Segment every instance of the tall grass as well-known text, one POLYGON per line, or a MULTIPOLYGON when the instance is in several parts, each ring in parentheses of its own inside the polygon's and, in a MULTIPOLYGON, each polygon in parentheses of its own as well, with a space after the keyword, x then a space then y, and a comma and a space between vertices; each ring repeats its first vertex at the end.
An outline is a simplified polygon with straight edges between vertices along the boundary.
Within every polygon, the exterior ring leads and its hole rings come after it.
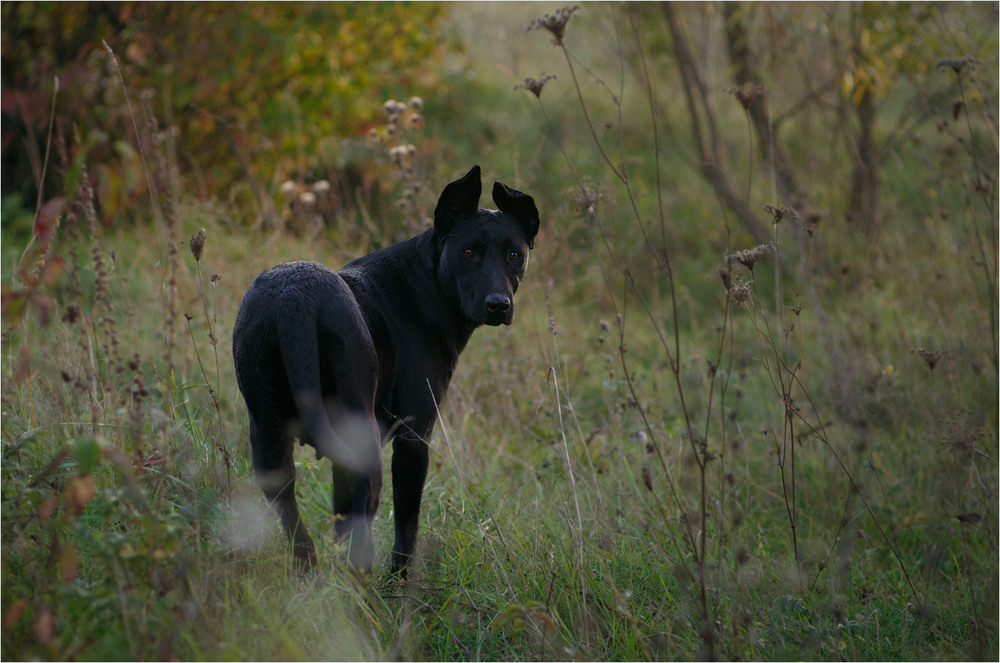
MULTIPOLYGON (((914 286, 912 279, 938 271, 984 301, 997 255, 982 208, 972 204, 967 227, 935 227, 934 247, 913 243, 906 228, 889 230, 879 289, 820 271, 813 250, 849 257, 858 239, 822 226, 808 235, 767 183, 767 162, 743 168, 747 209, 771 217, 772 242, 749 247, 718 205, 676 191, 681 165, 659 132, 668 103, 654 73, 657 62, 634 12, 614 10, 603 33, 589 7, 543 16, 522 39, 556 38, 551 76, 524 81, 538 123, 559 138, 568 122, 586 142, 559 141, 569 194, 551 200, 513 326, 479 331, 468 345, 440 412, 422 515, 419 566, 405 585, 387 579, 392 510, 384 507, 374 522, 378 575, 366 585, 356 583, 333 536, 328 465, 299 450, 299 502, 317 540, 321 571, 299 579, 275 520, 253 482, 246 446, 246 421, 229 358, 228 333, 243 290, 259 270, 288 259, 314 259, 335 266, 392 238, 437 189, 435 141, 376 131, 374 148, 399 180, 400 211, 376 220, 366 207, 288 233, 270 224, 234 224, 234 208, 188 195, 176 173, 172 133, 147 98, 128 114, 146 160, 150 199, 138 204, 148 220, 125 232, 102 225, 94 207, 92 176, 67 154, 54 157, 76 185, 60 208, 40 200, 41 232, 12 273, 4 272, 2 528, 2 657, 65 659, 689 659, 962 659, 997 653, 997 477, 995 340, 984 336, 981 305, 962 305, 944 278, 940 294, 914 286), (982 264, 958 264, 936 247, 975 239, 982 264), (601 71, 582 40, 603 34, 617 60, 601 71), (708 251, 693 251, 684 210, 697 210, 708 251), (579 113, 551 104, 556 89, 579 113)), ((950 184, 959 200, 994 201, 965 178, 950 184)), ((996 181, 980 142, 971 173, 996 181)), ((747 110, 721 91, 739 128, 747 110)), ((540 151, 517 165, 524 174, 539 169, 540 151)), ((975 115, 958 146, 982 135, 975 115)), ((393 107, 398 126, 418 109, 393 107)))

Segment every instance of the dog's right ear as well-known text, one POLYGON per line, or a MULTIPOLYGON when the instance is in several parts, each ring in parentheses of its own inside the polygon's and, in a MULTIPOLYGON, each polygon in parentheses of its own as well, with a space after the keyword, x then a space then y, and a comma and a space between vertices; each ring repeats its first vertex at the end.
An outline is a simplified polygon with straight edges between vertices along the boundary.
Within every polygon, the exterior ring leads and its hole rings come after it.
POLYGON ((519 191, 513 189, 498 181, 494 185, 492 196, 500 211, 513 216, 521 226, 525 233, 529 248, 533 250, 534 240, 540 225, 539 214, 532 197, 519 191))
POLYGON ((481 173, 479 165, 475 165, 464 177, 447 185, 441 194, 434 213, 434 228, 441 235, 447 234, 458 220, 472 216, 478 211, 482 188, 481 181, 481 173))

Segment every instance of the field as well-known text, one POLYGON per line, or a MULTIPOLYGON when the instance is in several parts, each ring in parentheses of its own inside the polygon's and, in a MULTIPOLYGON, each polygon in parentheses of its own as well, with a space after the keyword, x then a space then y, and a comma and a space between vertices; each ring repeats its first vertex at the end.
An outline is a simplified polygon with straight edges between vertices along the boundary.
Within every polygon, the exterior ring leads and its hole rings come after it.
MULTIPOLYGON (((224 6, 191 5, 190 15, 141 4, 113 40, 94 34, 54 85, 41 55, 19 70, 8 62, 19 40, 57 20, 42 3, 4 7, 5 80, 44 80, 35 98, 12 83, 5 88, 2 235, 2 658, 6 660, 654 660, 994 660, 1000 655, 998 560, 997 5, 674 5, 538 4, 376 5, 401 52, 378 42, 390 64, 339 79, 322 93, 360 100, 344 118, 277 91, 267 106, 267 86, 307 75, 287 52, 273 70, 254 69, 254 44, 216 39, 238 69, 260 73, 260 89, 212 78, 213 117, 191 91, 209 85, 167 35, 208 18, 252 35, 224 6), (375 576, 356 580, 333 533, 329 462, 297 449, 298 501, 319 549, 320 571, 301 578, 249 467, 247 418, 231 366, 231 331, 242 293, 257 273, 281 261, 316 260, 334 267, 425 228, 441 188, 473 165, 536 198, 543 221, 511 326, 477 330, 459 363, 436 427, 421 517, 419 566, 405 583, 388 575, 393 516, 389 474, 375 525, 375 576), (169 46, 179 59, 168 67, 153 56, 169 46), (17 145, 34 145, 34 157, 14 160, 17 145)), ((258 25, 282 35, 306 63, 327 44, 308 25, 254 4, 258 25)), ((363 9, 317 8, 365 25, 363 9)))

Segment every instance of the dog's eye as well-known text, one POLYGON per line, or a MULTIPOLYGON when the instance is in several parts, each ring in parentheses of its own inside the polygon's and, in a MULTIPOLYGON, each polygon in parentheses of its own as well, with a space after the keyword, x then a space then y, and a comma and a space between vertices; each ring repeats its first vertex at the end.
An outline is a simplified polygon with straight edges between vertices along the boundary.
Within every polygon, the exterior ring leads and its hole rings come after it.
POLYGON ((474 248, 469 247, 462 250, 462 255, 467 258, 472 258, 476 257, 477 253, 474 248))
POLYGON ((520 258, 521 254, 517 251, 511 250, 508 254, 508 260, 513 262, 520 258))

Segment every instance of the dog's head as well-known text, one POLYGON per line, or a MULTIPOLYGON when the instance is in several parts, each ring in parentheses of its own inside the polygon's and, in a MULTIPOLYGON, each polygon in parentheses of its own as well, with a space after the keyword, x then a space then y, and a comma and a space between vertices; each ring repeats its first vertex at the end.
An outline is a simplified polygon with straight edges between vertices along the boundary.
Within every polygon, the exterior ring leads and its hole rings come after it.
POLYGON ((437 278, 443 289, 459 303, 464 316, 475 323, 492 325, 511 324, 514 313, 514 295, 527 267, 528 255, 539 227, 539 215, 533 199, 528 195, 510 188, 498 181, 493 186, 493 199, 499 209, 493 210, 479 208, 481 189, 480 167, 476 165, 462 178, 445 186, 433 215, 437 249, 437 278))

